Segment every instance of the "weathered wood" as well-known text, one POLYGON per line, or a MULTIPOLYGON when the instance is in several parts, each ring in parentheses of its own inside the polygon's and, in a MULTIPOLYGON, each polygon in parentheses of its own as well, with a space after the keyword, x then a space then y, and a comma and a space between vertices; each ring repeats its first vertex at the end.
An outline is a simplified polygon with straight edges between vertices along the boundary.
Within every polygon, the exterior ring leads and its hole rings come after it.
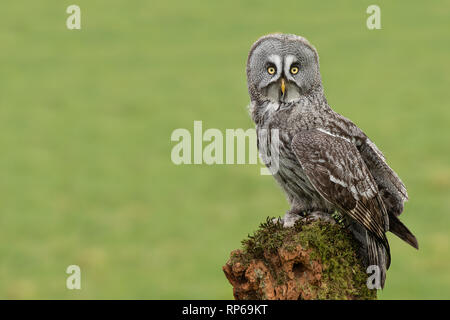
POLYGON ((242 249, 232 251, 229 259, 223 267, 223 271, 233 287, 234 298, 238 300, 257 299, 287 299, 291 300, 330 299, 376 299, 376 290, 369 290, 366 283, 368 277, 356 253, 356 245, 348 231, 338 223, 334 224, 325 223, 320 221, 310 222, 299 221, 293 228, 284 228, 278 223, 273 223, 271 218, 266 220, 254 234, 242 241, 242 249))

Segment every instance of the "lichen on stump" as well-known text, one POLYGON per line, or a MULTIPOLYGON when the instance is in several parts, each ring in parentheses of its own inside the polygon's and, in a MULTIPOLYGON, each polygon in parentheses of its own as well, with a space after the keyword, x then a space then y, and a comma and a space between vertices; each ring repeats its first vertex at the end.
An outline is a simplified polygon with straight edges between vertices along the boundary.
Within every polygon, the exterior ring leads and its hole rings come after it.
POLYGON ((367 275, 356 253, 356 244, 346 229, 338 223, 332 224, 319 221, 309 222, 298 220, 294 227, 285 228, 279 223, 274 223, 268 218, 253 235, 242 241, 243 248, 231 252, 230 258, 223 267, 223 271, 233 287, 234 298, 238 300, 257 299, 287 299, 291 300, 330 299, 376 299, 376 290, 369 290, 366 285, 367 275))

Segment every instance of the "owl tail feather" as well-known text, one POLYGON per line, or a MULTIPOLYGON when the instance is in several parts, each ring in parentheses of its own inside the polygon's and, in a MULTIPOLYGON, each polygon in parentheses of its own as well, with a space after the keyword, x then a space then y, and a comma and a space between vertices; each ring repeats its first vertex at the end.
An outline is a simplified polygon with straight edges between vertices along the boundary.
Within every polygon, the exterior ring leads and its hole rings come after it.
POLYGON ((391 214, 389 214, 389 225, 390 231, 409 244, 413 247, 417 249, 418 249, 418 242, 416 238, 408 228, 395 216, 391 214))
POLYGON ((364 266, 368 275, 367 284, 373 284, 371 285, 379 284, 379 288, 378 286, 371 287, 374 288, 380 289, 384 287, 386 276, 386 272, 390 264, 390 258, 389 245, 385 237, 382 241, 370 232, 363 226, 354 220, 352 219, 346 219, 346 225, 352 233, 354 238, 358 244, 358 254, 362 260, 364 266))
POLYGON ((378 279, 382 289, 384 287, 386 276, 386 271, 390 264, 390 257, 388 251, 382 243, 374 236, 368 232, 366 234, 367 247, 368 261, 368 267, 375 267, 373 266, 379 267, 375 271, 375 276, 380 278, 375 280, 375 284, 378 279))

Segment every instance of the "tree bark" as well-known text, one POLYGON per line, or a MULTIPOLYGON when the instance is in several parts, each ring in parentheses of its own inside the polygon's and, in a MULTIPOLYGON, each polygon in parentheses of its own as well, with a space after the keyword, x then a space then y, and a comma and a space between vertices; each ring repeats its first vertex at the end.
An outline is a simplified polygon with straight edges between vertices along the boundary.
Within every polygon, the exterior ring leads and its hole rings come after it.
POLYGON ((253 235, 242 241, 242 248, 231 252, 230 258, 222 268, 233 289, 234 299, 241 300, 255 299, 260 300, 300 300, 323 299, 376 299, 377 292, 368 288, 366 284, 368 276, 357 254, 356 244, 347 230, 340 223, 332 224, 319 221, 309 222, 302 220, 298 221, 294 227, 286 228, 268 218, 253 235))

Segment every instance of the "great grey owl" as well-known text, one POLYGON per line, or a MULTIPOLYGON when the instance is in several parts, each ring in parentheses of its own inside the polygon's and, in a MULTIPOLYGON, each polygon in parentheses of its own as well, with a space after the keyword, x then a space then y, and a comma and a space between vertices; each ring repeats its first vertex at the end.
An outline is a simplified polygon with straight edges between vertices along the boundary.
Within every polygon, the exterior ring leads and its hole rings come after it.
POLYGON ((319 58, 316 49, 303 37, 287 34, 271 34, 262 37, 253 44, 249 53, 247 63, 247 77, 248 89, 251 100, 250 111, 257 130, 259 152, 263 158, 270 158, 271 139, 260 139, 261 131, 278 130, 279 144, 279 160, 278 169, 273 175, 286 194, 291 207, 282 220, 286 227, 290 226, 301 217, 312 217, 328 220, 333 212, 338 211, 344 216, 346 224, 360 244, 360 253, 366 265, 375 265, 379 267, 381 284, 384 288, 386 271, 390 264, 390 251, 385 232, 390 231, 417 249, 418 243, 415 237, 398 218, 408 197, 405 186, 395 172, 388 166, 382 153, 370 139, 350 120, 333 111, 328 104, 324 94, 319 67, 319 58))

